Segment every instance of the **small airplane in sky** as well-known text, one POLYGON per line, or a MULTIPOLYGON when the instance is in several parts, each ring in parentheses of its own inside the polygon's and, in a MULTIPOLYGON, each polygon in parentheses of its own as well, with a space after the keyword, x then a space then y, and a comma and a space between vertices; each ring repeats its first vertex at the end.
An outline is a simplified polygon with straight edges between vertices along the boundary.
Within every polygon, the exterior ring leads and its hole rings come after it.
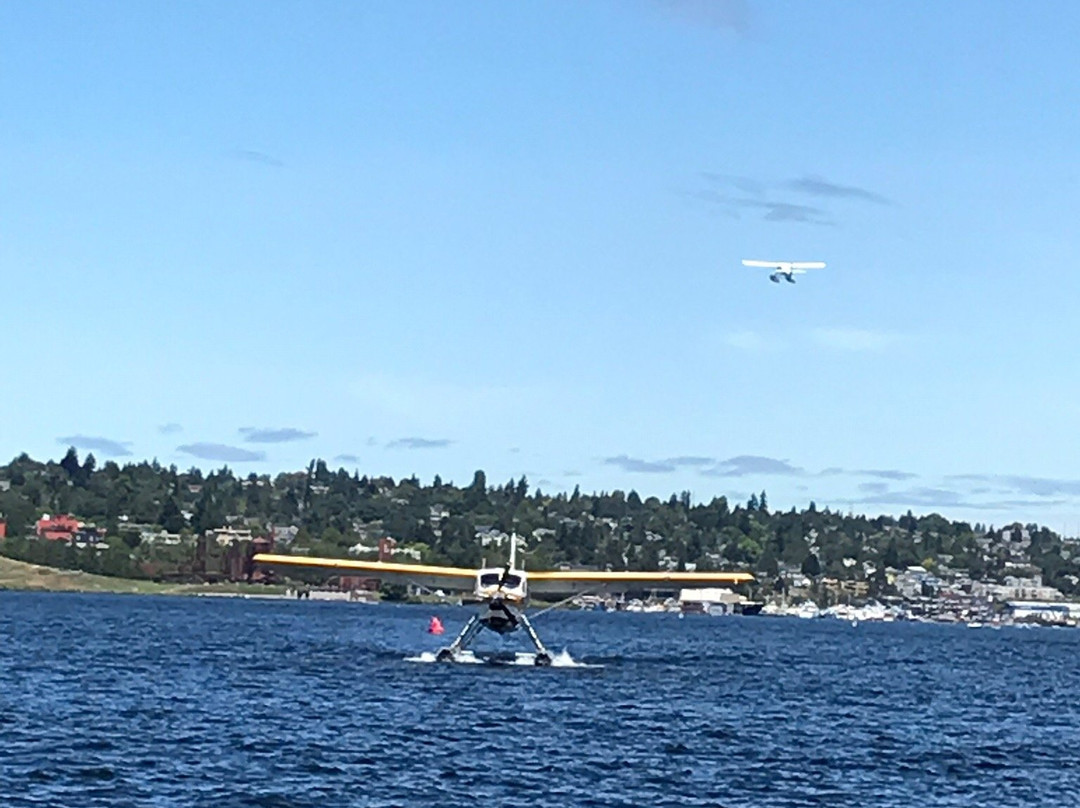
POLYGON ((482 628, 503 636, 522 628, 535 648, 533 665, 550 667, 553 658, 525 613, 531 587, 532 594, 572 597, 581 594, 614 593, 724 584, 738 584, 753 581, 755 576, 745 572, 600 571, 582 570, 526 571, 517 566, 516 552, 517 536, 511 536, 509 561, 502 567, 486 567, 478 570, 454 567, 268 554, 256 554, 252 560, 257 564, 270 567, 294 567, 330 570, 348 574, 364 573, 385 582, 416 585, 422 588, 467 592, 471 590, 479 604, 479 611, 471 617, 451 644, 439 650, 434 659, 443 662, 464 661, 469 653, 468 647, 482 628))
POLYGON ((768 268, 774 271, 768 276, 771 281, 779 284, 781 276, 791 283, 795 283, 794 274, 804 274, 806 270, 825 268, 826 264, 822 262, 793 262, 752 260, 744 259, 741 263, 746 266, 768 268))

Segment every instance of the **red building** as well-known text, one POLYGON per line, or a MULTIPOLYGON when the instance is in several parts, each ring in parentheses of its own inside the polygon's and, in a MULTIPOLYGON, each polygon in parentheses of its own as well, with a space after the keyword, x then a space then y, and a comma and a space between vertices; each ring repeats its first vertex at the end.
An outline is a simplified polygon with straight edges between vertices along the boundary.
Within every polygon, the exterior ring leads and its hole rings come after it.
POLYGON ((51 516, 46 514, 36 522, 36 537, 52 541, 83 542, 95 544, 101 541, 104 535, 104 531, 98 529, 95 525, 82 522, 70 515, 57 515, 51 516))
POLYGON ((81 523, 70 515, 61 515, 51 516, 46 514, 36 522, 36 535, 47 540, 56 540, 73 541, 81 527, 81 523))

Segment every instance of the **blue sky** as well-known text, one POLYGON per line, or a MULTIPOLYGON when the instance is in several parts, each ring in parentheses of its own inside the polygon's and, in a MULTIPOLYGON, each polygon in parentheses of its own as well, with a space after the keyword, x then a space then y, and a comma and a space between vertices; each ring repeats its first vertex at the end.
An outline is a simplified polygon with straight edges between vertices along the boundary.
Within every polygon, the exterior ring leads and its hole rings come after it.
POLYGON ((823 505, 869 513, 932 512, 985 523, 1035 520, 1074 534, 1080 526, 1080 381, 1076 211, 1080 209, 1079 6, 1064 2, 744 2, 740 0, 633 0, 568 3, 259 3, 5 3, 0 9, 0 267, 5 392, 0 397, 0 456, 59 457, 68 442, 105 457, 272 472, 295 469, 317 455, 368 473, 468 481, 479 467, 495 482, 523 474, 546 490, 623 488, 663 496, 688 488, 698 500, 767 490, 773 507, 823 505), (739 264, 743 257, 828 261, 828 267, 789 287, 739 264))

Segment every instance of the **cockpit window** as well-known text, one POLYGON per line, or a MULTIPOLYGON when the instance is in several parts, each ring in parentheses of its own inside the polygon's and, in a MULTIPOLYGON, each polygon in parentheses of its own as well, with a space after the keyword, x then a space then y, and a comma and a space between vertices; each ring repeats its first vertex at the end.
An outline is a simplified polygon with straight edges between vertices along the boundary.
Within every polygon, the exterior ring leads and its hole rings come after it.
POLYGON ((497 572, 487 572, 480 575, 480 585, 484 587, 497 587, 501 583, 505 588, 512 589, 519 587, 521 584, 521 576, 514 574, 507 574, 504 581, 504 574, 497 572))

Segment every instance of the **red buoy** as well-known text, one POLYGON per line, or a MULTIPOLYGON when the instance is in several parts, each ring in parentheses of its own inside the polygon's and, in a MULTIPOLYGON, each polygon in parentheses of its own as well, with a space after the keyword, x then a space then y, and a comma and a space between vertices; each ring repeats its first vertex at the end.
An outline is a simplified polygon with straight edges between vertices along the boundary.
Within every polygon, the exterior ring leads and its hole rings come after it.
POLYGON ((444 628, 441 622, 437 616, 433 616, 430 621, 428 629, 428 633, 436 635, 440 635, 444 633, 444 628))

